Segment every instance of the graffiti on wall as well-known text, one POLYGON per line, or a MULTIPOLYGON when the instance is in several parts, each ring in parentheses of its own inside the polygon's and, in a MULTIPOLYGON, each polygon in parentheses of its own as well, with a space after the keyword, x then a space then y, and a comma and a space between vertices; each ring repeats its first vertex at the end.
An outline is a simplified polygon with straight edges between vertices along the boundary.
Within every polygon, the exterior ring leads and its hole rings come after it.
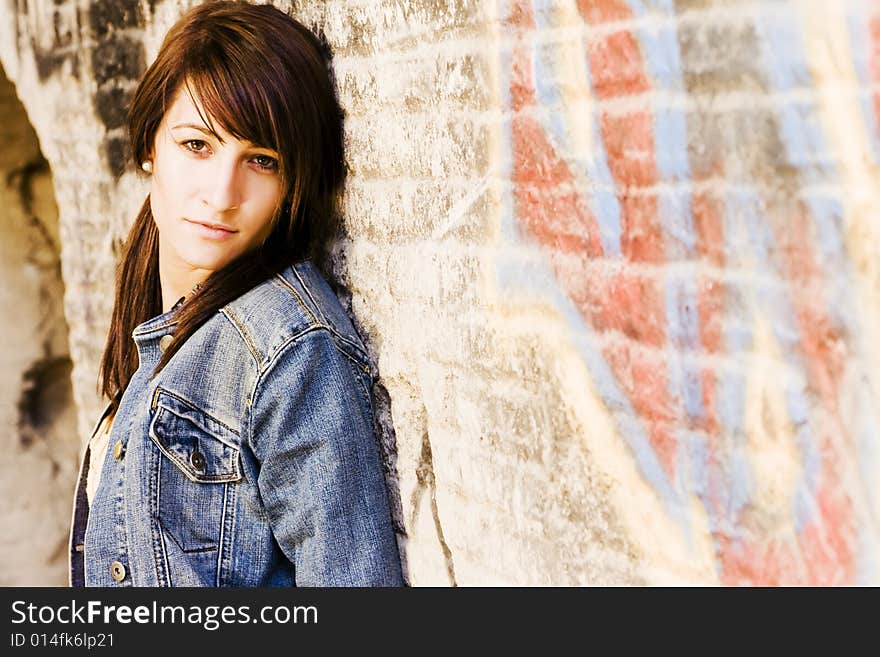
MULTIPOLYGON (((862 493, 844 473, 859 444, 876 443, 876 423, 857 422, 842 413, 841 387, 848 358, 857 360, 861 336, 850 289, 853 275, 842 237, 843 211, 838 198, 822 186, 837 176, 810 91, 813 83, 799 31, 784 3, 768 4, 765 14, 699 11, 707 2, 580 0, 565 4, 520 0, 506 4, 505 27, 513 41, 504 61, 509 112, 509 175, 515 190, 506 221, 512 238, 540 246, 563 312, 581 338, 581 352, 597 391, 640 470, 684 532, 691 531, 686 502, 696 494, 708 517, 719 580, 725 583, 845 584, 876 576, 876 549, 865 549, 852 500, 862 493), (580 26, 583 39, 571 39, 572 26, 580 26)), ((871 134, 875 136, 880 95, 862 99, 871 134)), ((866 87, 880 70, 877 46, 873 56, 861 56, 866 87)), ((854 50, 880 40, 877 20, 865 40, 853 40, 854 50)))

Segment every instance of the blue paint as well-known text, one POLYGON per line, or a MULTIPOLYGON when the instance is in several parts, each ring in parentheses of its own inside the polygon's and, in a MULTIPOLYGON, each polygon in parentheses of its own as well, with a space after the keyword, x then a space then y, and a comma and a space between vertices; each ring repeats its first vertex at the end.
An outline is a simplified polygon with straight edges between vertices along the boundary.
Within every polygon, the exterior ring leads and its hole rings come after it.
POLYGON ((690 181, 691 175, 687 145, 687 129, 684 111, 680 109, 665 107, 657 107, 654 116, 654 127, 656 147, 656 158, 657 166, 663 180, 668 182, 679 181, 690 181))
MULTIPOLYGON (((806 204, 814 221, 817 234, 817 245, 824 260, 826 271, 834 271, 846 266, 849 259, 842 236, 846 230, 845 226, 844 211, 839 199, 833 197, 810 194, 806 199, 806 204)), ((845 279, 849 277, 834 276, 835 279, 845 279)))
MULTIPOLYGON (((600 239, 605 257, 619 259, 621 255, 621 231, 620 216, 621 212, 618 198, 614 190, 604 186, 595 191, 590 200, 591 209, 599 227, 600 239)), ((610 175, 605 164, 605 175, 610 175)))
MULTIPOLYGON (((645 57, 645 63, 650 79, 653 88, 671 92, 680 92, 686 90, 682 74, 682 70, 677 32, 677 23, 655 27, 645 26, 638 30, 638 40, 645 57)), ((674 9, 668 15, 675 18, 674 9)))
POLYGON ((571 328, 573 342, 593 378, 593 382, 620 430, 622 437, 630 449, 639 471, 663 502, 665 508, 672 518, 688 526, 689 520, 682 497, 674 488, 660 462, 642 422, 626 395, 620 388, 612 370, 601 353, 601 347, 593 332, 567 295, 560 289, 558 281, 543 259, 525 260, 515 252, 505 250, 498 255, 497 282, 501 290, 514 293, 519 297, 534 297, 550 303, 559 311, 571 328))
POLYGON ((644 17, 652 12, 657 13, 661 13, 673 17, 676 13, 676 9, 674 0, 630 0, 628 3, 634 16, 640 17, 644 17))
POLYGON ((755 29, 761 41, 763 52, 764 72, 771 89, 777 92, 788 92, 800 89, 814 89, 813 80, 805 60, 802 55, 804 51, 800 33, 795 29, 797 22, 792 20, 790 16, 782 16, 776 13, 768 13, 755 20, 755 29))
POLYGON ((594 152, 588 168, 588 179, 596 181, 598 189, 590 198, 591 208, 599 226, 601 241, 605 257, 618 259, 622 258, 621 239, 622 230, 620 202, 615 189, 615 183, 610 171, 601 133, 600 118, 597 112, 593 112, 592 121, 594 152))
MULTIPOLYGON (((781 132, 788 162, 798 168, 803 180, 809 183, 824 182, 834 178, 835 172, 824 137, 815 102, 792 101, 778 108, 781 132)), ((804 48, 800 34, 795 29, 796 23, 788 18, 767 14, 757 21, 756 30, 761 40, 765 75, 771 90, 775 92, 789 92, 801 90, 814 90, 814 83, 804 56, 804 48)))
MULTIPOLYGON (((685 354, 698 354, 700 347, 697 277, 685 278, 670 276, 665 285, 665 308, 667 337, 668 389, 672 400, 679 400, 687 417, 693 420, 705 417, 702 382, 697 357, 685 358, 685 354)), ((673 184, 693 179, 689 159, 686 115, 682 107, 656 106, 653 113, 654 120, 653 131, 655 159, 659 184, 673 184)), ((645 27, 638 32, 638 39, 652 87, 667 92, 682 92, 685 88, 683 78, 676 24, 655 29, 645 27)), ((673 190, 658 195, 658 213, 664 233, 666 258, 695 260, 697 236, 691 209, 692 194, 673 190)), ((700 441, 683 428, 675 431, 680 465, 682 459, 688 458, 689 486, 696 491, 707 509, 714 536, 717 529, 716 522, 707 493, 709 479, 708 454, 704 435, 700 441), (687 446, 698 444, 701 449, 694 450, 687 446)), ((677 14, 671 1, 629 2, 635 17, 642 18, 651 10, 673 18, 677 14)), ((688 488, 682 481, 682 489, 688 488)))
POLYGON ((821 462, 815 437, 810 426, 810 406, 804 383, 806 379, 806 364, 802 358, 800 345, 801 337, 784 279, 775 264, 773 242, 767 218, 758 216, 756 212, 746 212, 744 207, 741 213, 749 233, 753 238, 753 252, 756 257, 756 271, 762 275, 761 282, 757 285, 756 294, 763 313, 768 319, 774 335, 780 344, 780 350, 790 369, 782 383, 788 417, 796 432, 796 445, 800 453, 802 476, 795 485, 794 502, 792 510, 796 531, 800 532, 813 519, 815 510, 812 499, 821 462), (766 283, 767 279, 776 279, 780 284, 766 283))
POLYGON ((808 424, 798 428, 796 435, 796 442, 802 454, 802 461, 805 472, 795 486, 793 509, 794 524, 796 532, 800 534, 815 520, 819 512, 816 502, 816 476, 821 465, 815 444, 816 438, 808 424))
MULTIPOLYGON (((844 212, 838 199, 811 194, 805 201, 814 222, 817 246, 821 255, 820 267, 826 292, 823 306, 834 328, 845 336, 850 350, 855 352, 850 358, 851 367, 865 361, 858 354, 870 353, 864 333, 859 330, 859 311, 853 304, 854 275, 843 237, 845 226, 844 212)), ((783 115, 784 135, 789 162, 801 167, 802 177, 809 182, 836 181, 837 172, 830 158, 813 108, 802 108, 799 114, 791 110, 783 115), (813 158, 820 166, 805 167, 810 158, 808 149, 823 156, 813 158)), ((788 391, 788 404, 793 423, 798 427, 797 443, 802 455, 803 475, 797 489, 794 513, 798 532, 816 517, 815 501, 822 460, 818 445, 818 439, 809 423, 808 391, 804 387, 788 391)), ((868 68, 869 39, 865 23, 869 9, 864 4, 851 8, 847 18, 854 65, 861 85, 868 88, 872 83, 868 68)), ((867 481, 871 480, 876 462, 866 456, 866 444, 876 444, 877 418, 873 403, 868 403, 871 428, 867 441, 859 441, 858 458, 861 468, 870 463, 862 472, 867 481)), ((775 27, 766 30, 765 39, 771 51, 765 58, 772 81, 778 82, 779 67, 775 66, 781 46, 775 27)), ((876 116, 864 96, 860 99, 874 158, 880 153, 876 116)), ((784 334, 787 355, 798 362, 800 372, 808 371, 799 351, 798 340, 789 337, 796 327, 788 327, 784 334)), ((794 62, 793 67, 805 69, 802 46, 798 43, 794 49, 789 42, 787 57, 794 62)), ((862 435, 857 426, 852 429, 857 437, 862 435)), ((843 417, 842 421, 851 424, 853 418, 843 417)), ((790 308, 786 311, 792 319, 794 315, 790 308)))
MULTIPOLYGON (((876 475, 880 461, 880 424, 875 401, 878 397, 877 385, 874 380, 873 372, 866 369, 860 360, 859 365, 859 375, 855 377, 853 394, 857 395, 854 405, 853 429, 857 447, 860 482, 858 489, 863 492, 869 509, 880 509, 880 488, 876 484, 876 475)), ((856 579, 859 584, 874 585, 880 580, 880 546, 875 532, 863 531, 859 533, 858 551, 856 561, 856 579)))
POLYGON ((754 472, 750 460, 750 455, 744 439, 745 433, 734 435, 734 442, 738 445, 732 451, 728 465, 729 469, 730 479, 728 487, 729 495, 727 507, 727 516, 732 523, 736 523, 741 514, 742 510, 752 498, 754 493, 754 472))
POLYGON ((821 455, 817 445, 818 439, 808 418, 799 420, 794 420, 796 411, 809 412, 806 407, 809 401, 808 394, 806 387, 797 387, 791 384, 786 392, 786 398, 793 425, 796 431, 796 442, 802 455, 802 469, 803 473, 802 480, 810 494, 815 494, 818 489, 819 477, 821 473, 821 455))
MULTIPOLYGON (((614 190, 615 184, 608 165, 597 112, 587 119, 593 132, 593 153, 577 153, 575 132, 583 128, 579 125, 572 125, 569 121, 569 115, 560 109, 566 105, 559 86, 559 75, 553 64, 552 56, 538 56, 535 46, 532 53, 536 97, 540 108, 539 114, 542 126, 553 144, 558 156, 568 165, 578 183, 582 183, 586 196, 589 184, 595 185, 595 189, 588 199, 590 209, 599 227, 600 237, 604 257, 621 258, 621 212, 618 198, 614 190)), ((538 31, 554 27, 549 21, 556 4, 551 0, 534 0, 532 5, 538 31)), ((581 44, 583 64, 587 77, 584 83, 587 88, 593 89, 588 58, 586 48, 581 44)), ((556 48, 557 44, 550 44, 548 48, 556 48)))
MULTIPOLYGON (((754 492, 754 474, 745 440, 745 372, 721 367, 717 372, 716 396, 721 433, 718 437, 721 472, 710 472, 708 446, 704 436, 681 427, 676 433, 679 477, 670 482, 652 445, 645 425, 620 387, 591 328, 561 288, 546 259, 535 250, 535 258, 525 261, 510 195, 505 195, 502 210, 502 247, 497 270, 499 289, 548 301, 558 309, 573 332, 573 340, 642 475, 658 495, 667 513, 685 528, 691 526, 686 502, 690 488, 706 505, 712 533, 723 532, 736 544, 739 518, 754 492), (720 512, 711 501, 713 481, 720 512)), ((757 277, 753 295, 779 343, 787 364, 783 386, 786 409, 795 431, 803 472, 796 486, 792 512, 799 532, 816 517, 816 495, 822 460, 811 425, 809 394, 804 385, 806 366, 800 351, 800 334, 784 277, 776 264, 778 253, 766 217, 759 216, 756 191, 734 191, 725 210, 724 248, 730 261, 745 248, 751 253, 757 277), (731 239, 740 226, 747 232, 741 243, 731 239)), ((595 153, 573 153, 572 127, 555 109, 563 104, 551 64, 532 51, 538 99, 544 128, 577 177, 597 185, 590 198, 606 255, 620 256, 620 209, 600 135, 598 114, 591 116, 595 153)), ((704 416, 698 368, 682 359, 678 350, 699 347, 696 281, 670 277, 664 290, 669 350, 669 390, 690 419, 704 416)), ((836 176, 813 104, 791 103, 779 109, 780 129, 787 161, 797 167, 803 182, 827 182, 836 176)), ((804 200, 814 220, 824 266, 841 270, 827 275, 842 310, 832 320, 846 327, 845 319, 858 317, 845 293, 849 284, 849 263, 842 238, 843 211, 838 201, 818 196, 804 200)), ((811 85, 799 38, 792 27, 765 19, 756 27, 764 37, 766 72, 774 90, 791 91, 811 85)), ((690 180, 685 117, 681 110, 658 110, 653 128, 660 182, 690 180)), ((656 87, 671 91, 682 87, 677 43, 668 46, 675 30, 642 31, 641 44, 656 87)), ((728 353, 749 352, 754 340, 752 299, 741 298, 734 288, 726 294, 722 341, 728 353)), ((670 244, 687 255, 694 254, 696 236, 685 195, 665 194, 658 199, 662 223, 670 244)), ((860 456, 874 455, 866 461, 875 463, 879 424, 874 410, 866 410, 858 429, 860 456)), ((636 13, 653 9, 675 14, 671 2, 630 2, 636 13)), ((512 158, 507 139, 500 174, 511 180, 512 158)), ((548 21, 550 0, 535 0, 537 21, 548 21)), ((877 573, 877 557, 860 560, 860 572, 877 573)), ((502 70, 510 71, 510 51, 502 53, 502 70)), ((509 79, 501 91, 509 108, 509 79)), ((873 470, 862 469, 867 483, 873 470)), ((502 128, 511 135, 509 119, 502 128)))
POLYGON ((690 192, 672 189, 663 191, 657 198, 659 215, 664 229, 666 246, 665 255, 670 261, 685 260, 694 260, 696 256, 696 231, 692 217, 691 208, 692 196, 690 192))
MULTIPOLYGON (((600 396, 607 406, 631 452, 639 471, 660 498, 667 513, 687 530, 689 519, 684 501, 671 484, 657 457, 643 425, 626 395, 620 388, 609 365, 605 360, 592 330, 570 299, 561 288, 544 255, 536 250, 531 252, 532 257, 526 258, 527 251, 522 249, 511 193, 502 196, 501 221, 502 242, 497 260, 496 276, 499 289, 523 297, 534 296, 555 306, 571 328, 574 344, 586 365, 600 396)), ((504 51, 501 56, 502 84, 509 108, 511 102, 506 90, 510 88, 511 51, 504 51)), ((511 151, 503 152, 504 159, 499 166, 499 174, 508 180, 512 179, 513 160, 511 151)), ((616 229, 608 226, 606 213, 604 228, 605 237, 616 229)), ((511 120, 504 126, 505 134, 512 136, 511 120)), ((511 137, 503 142, 512 143, 511 137)))
MULTIPOLYGON (((691 488, 698 497, 702 500, 707 509, 710 492, 710 480, 708 468, 709 454, 709 445, 706 435, 702 433, 689 432, 685 440, 682 444, 682 451, 688 458, 688 472, 691 488)), ((708 514, 710 523, 714 522, 713 514, 708 514)))
POLYGON ((671 280, 666 287, 666 315, 674 320, 669 322, 667 341, 667 355, 669 386, 673 401, 680 400, 688 417, 694 419, 702 418, 705 414, 702 398, 702 388, 699 368, 695 357, 699 343, 699 321, 696 308, 692 302, 696 295, 696 283, 693 279, 680 278, 671 280), (691 354, 689 359, 686 354, 691 354))
POLYGON ((795 486, 793 512, 795 529, 799 534, 814 520, 818 511, 816 504, 816 497, 821 469, 821 459, 816 436, 810 423, 809 401, 806 389, 806 383, 802 381, 799 385, 791 383, 786 391, 786 399, 789 418, 795 430, 795 443, 800 453, 801 461, 801 476, 795 486))
POLYGON ((834 179, 834 165, 830 158, 822 133, 815 106, 796 102, 790 102, 777 108, 781 135, 786 152, 787 161, 797 168, 801 179, 804 183, 811 184, 823 183, 834 179))
MULTIPOLYGON (((725 522, 730 524, 730 537, 737 537, 739 515, 751 497, 753 488, 753 473, 748 459, 745 422, 746 412, 747 371, 744 364, 742 369, 722 368, 717 372, 716 391, 719 424, 722 428, 718 440, 721 447, 719 457, 724 462, 723 455, 730 454, 730 459, 725 465, 724 471, 718 474, 724 484, 720 488, 727 497, 721 501, 725 522)), ((749 353, 754 344, 752 304, 734 284, 727 284, 722 302, 726 321, 722 322, 721 337, 722 349, 730 353, 749 353)), ((757 199, 755 193, 749 190, 738 190, 730 193, 726 200, 723 218, 724 226, 722 231, 727 242, 739 225, 748 226, 757 221, 756 212, 757 199)), ((765 252, 770 250, 765 240, 759 238, 755 241, 765 252)))
POLYGON ((818 265, 823 274, 822 281, 826 289, 826 305, 825 310, 833 326, 842 327, 858 327, 860 314, 852 303, 854 279, 850 257, 843 239, 846 230, 844 210, 838 198, 812 194, 806 197, 805 203, 812 217, 816 233, 815 243, 818 247, 821 259, 818 265))
MULTIPOLYGON (((676 487, 683 499, 687 499, 695 495, 701 499, 708 497, 709 485, 708 470, 706 466, 708 459, 708 445, 705 433, 680 429, 678 433, 676 470, 677 474, 676 487)), ((693 553, 698 547, 698 543, 703 537, 702 532, 696 535, 696 527, 691 525, 692 530, 684 534, 688 549, 693 553)), ((711 527, 712 521, 710 516, 709 521, 711 527)))
POLYGON ((869 151, 872 156, 875 164, 880 162, 880 131, 878 131, 878 124, 875 111, 875 100, 872 93, 862 90, 859 94, 859 104, 865 121, 866 133, 868 137, 870 146, 869 151))

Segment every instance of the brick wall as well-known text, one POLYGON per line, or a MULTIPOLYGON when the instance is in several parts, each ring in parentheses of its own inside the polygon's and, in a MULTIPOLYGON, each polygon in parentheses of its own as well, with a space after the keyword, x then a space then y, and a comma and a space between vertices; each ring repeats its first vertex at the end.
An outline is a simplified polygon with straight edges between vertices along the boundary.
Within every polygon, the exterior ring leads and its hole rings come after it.
MULTIPOLYGON (((334 48, 339 96, 345 109, 350 182, 345 199, 347 238, 339 247, 335 267, 382 376, 377 396, 408 577, 413 584, 851 584, 880 582, 880 453, 876 415, 880 285, 876 212, 880 150, 880 9, 866 2, 655 0, 453 0, 446 2, 315 0, 297 3, 296 15, 324 33, 334 48)), ((0 10, 0 62, 15 84, 51 167, 60 216, 65 302, 81 441, 98 412, 94 381, 107 324, 114 257, 145 188, 125 166, 122 115, 128 93, 170 24, 190 2, 25 2, 0 10)))

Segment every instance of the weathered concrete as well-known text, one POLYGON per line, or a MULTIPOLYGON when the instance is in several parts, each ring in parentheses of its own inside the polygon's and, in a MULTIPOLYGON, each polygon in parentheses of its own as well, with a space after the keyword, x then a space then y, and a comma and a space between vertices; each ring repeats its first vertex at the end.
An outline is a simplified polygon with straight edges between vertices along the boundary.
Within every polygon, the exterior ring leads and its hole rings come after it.
POLYGON ((2 430, 2 476, 0 480, 0 515, 4 529, 0 543, 0 585, 50 585, 66 581, 66 544, 78 446, 75 431, 75 414, 70 379, 71 364, 67 343, 67 327, 63 312, 63 286, 60 273, 60 241, 50 168, 40 152, 37 138, 10 82, 0 74, 0 144, 0 223, 3 237, 0 243, 0 306, 3 310, 3 338, 0 350, 0 390, 0 426, 2 430))

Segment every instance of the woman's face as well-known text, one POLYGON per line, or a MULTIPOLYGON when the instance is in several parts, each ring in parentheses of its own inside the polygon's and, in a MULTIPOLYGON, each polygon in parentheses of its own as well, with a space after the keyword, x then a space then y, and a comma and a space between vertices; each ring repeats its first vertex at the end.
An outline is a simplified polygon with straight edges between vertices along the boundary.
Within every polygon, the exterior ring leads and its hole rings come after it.
POLYGON ((212 133, 199 116, 199 108, 207 116, 200 103, 198 109, 185 86, 181 86, 156 131, 150 194, 151 210, 159 232, 160 268, 174 275, 187 277, 197 270, 207 276, 260 244, 270 233, 272 215, 282 193, 277 153, 239 140, 215 125, 220 133, 212 133))

